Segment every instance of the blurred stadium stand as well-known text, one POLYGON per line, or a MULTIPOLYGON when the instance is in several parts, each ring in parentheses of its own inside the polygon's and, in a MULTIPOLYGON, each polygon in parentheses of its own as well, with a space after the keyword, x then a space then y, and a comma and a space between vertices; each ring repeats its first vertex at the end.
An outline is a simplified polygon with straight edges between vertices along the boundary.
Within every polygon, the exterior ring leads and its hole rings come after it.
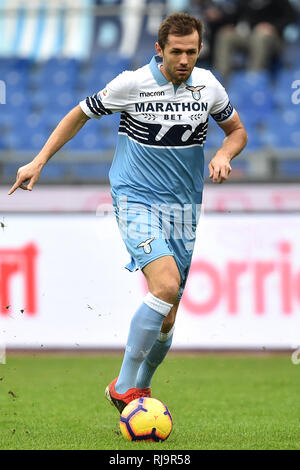
MULTIPOLYGON (((103 88, 107 82, 124 69, 134 69, 146 63, 153 55, 157 29, 164 15, 173 11, 189 11, 190 4, 188 0, 140 0, 94 0, 51 1, 33 0, 29 2, 0 0, 0 79, 2 94, 0 108, 0 175, 2 184, 9 184, 13 182, 17 168, 31 159, 42 146, 55 126, 64 115, 83 98, 103 88)), ((249 138, 247 149, 233 164, 233 176, 236 181, 291 180, 300 177, 300 102, 300 92, 291 87, 294 82, 300 91, 300 0, 292 0, 299 14, 286 34, 287 45, 285 54, 276 70, 248 73, 242 70, 234 72, 226 86, 232 102, 236 106, 247 129, 249 138), (293 93, 297 95, 297 99, 292 100, 293 93)), ((68 143, 48 164, 43 171, 41 182, 65 183, 82 182, 107 182, 109 168, 115 147, 119 116, 113 114, 98 121, 89 121, 73 140, 68 143)), ((211 122, 206 146, 208 159, 222 142, 223 134, 215 123, 211 122)))

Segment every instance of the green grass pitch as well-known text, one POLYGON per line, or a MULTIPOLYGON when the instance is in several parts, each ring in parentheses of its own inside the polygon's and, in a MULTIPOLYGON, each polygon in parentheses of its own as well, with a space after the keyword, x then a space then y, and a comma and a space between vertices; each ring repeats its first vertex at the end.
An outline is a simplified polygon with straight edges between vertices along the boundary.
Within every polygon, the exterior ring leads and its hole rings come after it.
POLYGON ((0 449, 61 449, 138 450, 146 449, 159 450, 226 449, 300 449, 300 365, 293 365, 289 355, 184 355, 170 354, 159 368, 153 380, 152 388, 153 396, 160 399, 167 404, 173 416, 174 428, 168 440, 163 443, 126 443, 120 435, 118 413, 104 398, 104 389, 108 382, 117 375, 121 362, 121 355, 64 355, 27 355, 8 355, 6 365, 0 365, 0 449))

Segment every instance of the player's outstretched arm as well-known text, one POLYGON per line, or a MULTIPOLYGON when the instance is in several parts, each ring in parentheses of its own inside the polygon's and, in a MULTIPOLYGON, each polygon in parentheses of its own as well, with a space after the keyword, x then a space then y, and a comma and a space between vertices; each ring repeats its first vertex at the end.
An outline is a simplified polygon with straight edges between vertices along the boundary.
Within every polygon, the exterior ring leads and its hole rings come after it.
POLYGON ((210 162, 208 166, 209 170, 209 177, 212 178, 214 183, 221 183, 227 179, 231 171, 230 161, 241 152, 246 145, 248 138, 245 128, 240 119, 236 111, 231 119, 223 123, 218 123, 226 135, 222 145, 210 162))
POLYGON ((19 187, 25 190, 32 190, 34 185, 39 178, 43 167, 52 156, 65 144, 77 134, 77 133, 90 118, 82 111, 79 105, 78 105, 69 112, 59 123, 47 141, 42 149, 31 162, 19 168, 17 174, 15 183, 11 188, 8 193, 10 195, 19 187), (24 184, 24 183, 29 180, 28 184, 24 184))

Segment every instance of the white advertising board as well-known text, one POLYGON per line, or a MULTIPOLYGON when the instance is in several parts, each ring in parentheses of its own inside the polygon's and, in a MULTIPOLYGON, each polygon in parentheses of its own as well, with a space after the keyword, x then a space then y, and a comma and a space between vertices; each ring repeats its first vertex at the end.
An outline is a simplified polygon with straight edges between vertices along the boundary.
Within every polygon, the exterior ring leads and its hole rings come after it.
MULTIPOLYGON (((95 213, 103 208, 108 211, 112 211, 112 203, 109 186, 96 185, 64 186, 39 185, 31 192, 17 190, 11 198, 7 196, 10 186, 0 186, 0 213, 9 212, 88 212, 95 213)), ((204 185, 203 201, 205 212, 215 212, 220 213, 237 212, 273 211, 271 212, 300 211, 300 188, 298 184, 235 184, 217 185, 208 183, 204 185)))
MULTIPOLYGON (((5 220, 5 227, 0 229, 0 343, 8 347, 37 348, 119 348, 125 345, 131 316, 138 307, 147 291, 142 272, 131 273, 124 269, 129 257, 113 216, 97 217, 91 214, 8 215, 5 220)), ((188 281, 177 316, 173 348, 294 348, 300 346, 300 220, 298 215, 212 215, 204 214, 200 220, 192 265, 188 281)))

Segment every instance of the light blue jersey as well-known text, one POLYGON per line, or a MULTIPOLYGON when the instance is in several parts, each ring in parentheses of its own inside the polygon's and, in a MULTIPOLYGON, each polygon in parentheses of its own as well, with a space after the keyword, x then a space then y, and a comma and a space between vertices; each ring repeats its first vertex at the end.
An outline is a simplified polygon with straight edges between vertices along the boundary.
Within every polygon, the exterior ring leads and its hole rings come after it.
POLYGON ((204 165, 203 148, 205 144, 209 114, 218 122, 224 122, 233 116, 234 111, 225 90, 210 71, 195 67, 189 79, 180 85, 174 85, 166 79, 159 69, 161 62, 160 57, 154 57, 149 64, 135 71, 125 71, 113 80, 101 91, 87 98, 79 104, 88 117, 100 119, 103 115, 120 112, 121 116, 117 145, 110 173, 110 180, 113 196, 125 195, 131 200, 147 204, 158 203, 200 204, 202 200, 204 165))
POLYGON ((117 145, 110 173, 110 179, 115 213, 122 237, 131 256, 131 261, 126 267, 131 271, 145 266, 156 259, 165 256, 174 256, 181 278, 181 283, 178 299, 180 299, 187 279, 194 248, 196 229, 202 197, 204 174, 204 159, 203 148, 205 144, 209 114, 218 122, 224 122, 232 117, 235 112, 223 87, 209 71, 196 67, 187 81, 179 85, 174 85, 166 79, 160 70, 161 61, 155 56, 149 64, 135 71, 125 71, 109 83, 104 89, 80 102, 81 109, 90 117, 98 119, 105 115, 120 111, 121 117, 117 145))

